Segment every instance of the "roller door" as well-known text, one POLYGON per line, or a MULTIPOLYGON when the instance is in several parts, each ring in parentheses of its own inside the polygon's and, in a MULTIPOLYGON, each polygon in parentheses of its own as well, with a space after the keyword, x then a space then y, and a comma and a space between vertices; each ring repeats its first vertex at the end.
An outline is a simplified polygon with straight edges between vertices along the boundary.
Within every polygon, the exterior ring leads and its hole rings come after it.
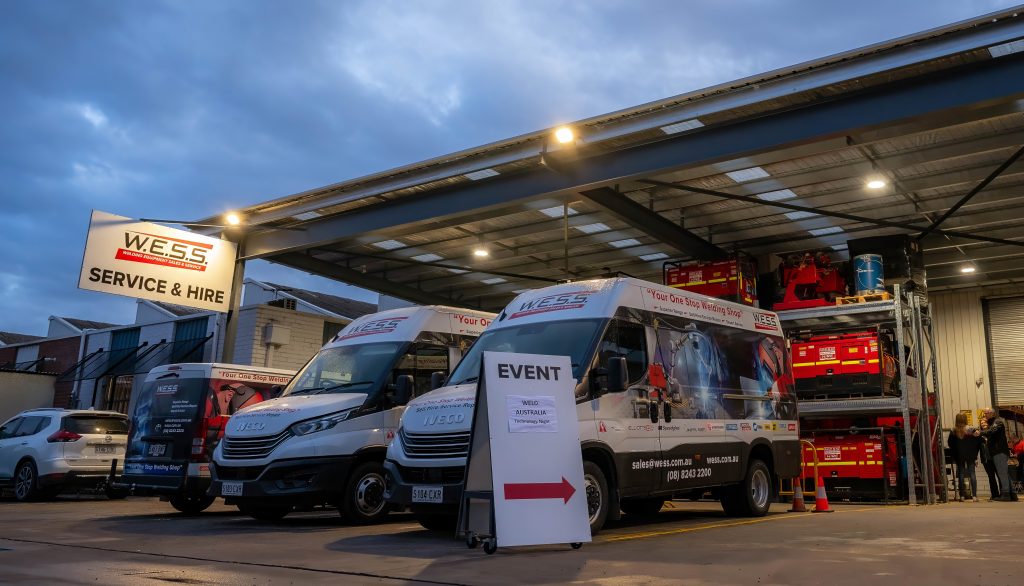
POLYGON ((1024 406, 1024 297, 1013 297, 986 300, 986 329, 988 336, 988 350, 991 376, 997 406, 1024 406))

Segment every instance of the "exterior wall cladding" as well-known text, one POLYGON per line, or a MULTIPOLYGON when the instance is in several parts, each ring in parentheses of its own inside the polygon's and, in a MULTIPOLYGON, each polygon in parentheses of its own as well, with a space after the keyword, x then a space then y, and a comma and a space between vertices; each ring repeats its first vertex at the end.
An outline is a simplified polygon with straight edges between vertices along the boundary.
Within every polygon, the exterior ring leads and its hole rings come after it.
POLYGON ((980 409, 992 406, 992 392, 988 361, 988 354, 983 305, 983 298, 1024 294, 1024 286, 977 288, 936 292, 929 294, 934 310, 934 329, 942 405, 943 427, 950 428, 956 414, 963 410, 970 410, 975 413, 980 409))
POLYGON ((274 368, 298 370, 323 346, 323 331, 325 322, 343 325, 349 322, 345 320, 264 305, 241 308, 239 316, 239 332, 246 332, 252 335, 239 335, 232 362, 274 368), (290 329, 290 343, 275 347, 268 347, 264 342, 265 327, 270 324, 290 329))

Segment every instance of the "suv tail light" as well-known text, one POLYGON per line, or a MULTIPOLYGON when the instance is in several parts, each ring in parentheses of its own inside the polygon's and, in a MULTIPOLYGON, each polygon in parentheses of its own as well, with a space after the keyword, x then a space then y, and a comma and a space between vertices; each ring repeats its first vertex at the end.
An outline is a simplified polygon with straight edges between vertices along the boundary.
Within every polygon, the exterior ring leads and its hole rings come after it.
POLYGON ((61 430, 52 434, 47 438, 47 442, 52 443, 62 443, 73 442, 81 439, 82 435, 66 430, 61 430))

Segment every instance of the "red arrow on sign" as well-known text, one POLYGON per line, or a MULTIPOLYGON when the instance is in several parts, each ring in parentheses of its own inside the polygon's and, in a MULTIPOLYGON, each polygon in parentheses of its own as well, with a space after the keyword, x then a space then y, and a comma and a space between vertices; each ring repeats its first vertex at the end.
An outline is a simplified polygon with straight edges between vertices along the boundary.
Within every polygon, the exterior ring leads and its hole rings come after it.
POLYGON ((568 502, 576 490, 563 476, 561 482, 549 483, 505 483, 504 488, 505 500, 548 499, 558 498, 563 499, 564 503, 568 502))

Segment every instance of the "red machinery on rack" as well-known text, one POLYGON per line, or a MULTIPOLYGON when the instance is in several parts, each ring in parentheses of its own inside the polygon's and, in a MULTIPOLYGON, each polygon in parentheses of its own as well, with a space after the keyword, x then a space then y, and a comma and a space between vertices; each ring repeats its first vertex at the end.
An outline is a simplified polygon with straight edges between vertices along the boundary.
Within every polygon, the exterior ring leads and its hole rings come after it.
POLYGON ((663 280, 666 285, 700 294, 753 306, 757 304, 756 266, 752 258, 743 256, 729 260, 709 262, 699 262, 684 264, 678 261, 665 262, 663 266, 663 280))
POLYGON ((846 284, 842 269, 833 262, 827 253, 821 251, 787 255, 778 269, 779 283, 785 289, 782 301, 774 304, 773 309, 779 311, 829 306, 834 305, 836 297, 846 295, 846 284))
MULTIPOLYGON (((901 430, 893 427, 875 427, 871 428, 828 429, 805 432, 804 437, 811 440, 817 453, 819 475, 824 479, 827 491, 837 498, 853 500, 866 499, 888 500, 898 498, 904 493, 905 479, 900 467, 900 452, 901 430)), ((804 445, 804 479, 814 478, 814 458, 810 447, 804 445)))
POLYGON ((865 396, 899 394, 896 382, 896 361, 892 353, 892 341, 878 331, 855 332, 813 336, 792 342, 793 369, 797 394, 800 399, 825 398, 856 395, 865 396))

